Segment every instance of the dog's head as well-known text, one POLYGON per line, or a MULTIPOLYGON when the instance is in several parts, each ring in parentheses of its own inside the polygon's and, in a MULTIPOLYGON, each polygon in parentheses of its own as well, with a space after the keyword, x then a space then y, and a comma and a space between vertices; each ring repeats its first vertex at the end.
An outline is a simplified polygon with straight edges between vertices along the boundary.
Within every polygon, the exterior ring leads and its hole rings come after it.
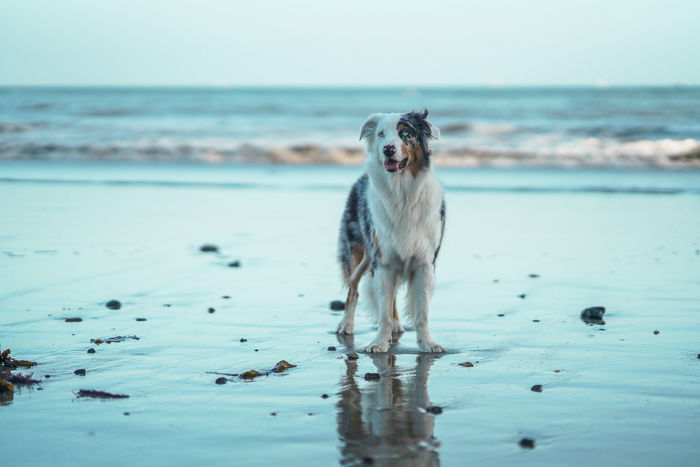
POLYGON ((439 138, 440 133, 439 129, 427 120, 428 110, 426 109, 421 112, 411 112, 403 114, 395 113, 379 113, 371 115, 363 125, 360 134, 360 140, 365 139, 367 147, 367 152, 372 161, 381 164, 387 172, 394 174, 402 173, 406 167, 412 175, 416 176, 421 170, 430 166, 430 159, 431 151, 428 143, 431 138, 435 139, 439 138))

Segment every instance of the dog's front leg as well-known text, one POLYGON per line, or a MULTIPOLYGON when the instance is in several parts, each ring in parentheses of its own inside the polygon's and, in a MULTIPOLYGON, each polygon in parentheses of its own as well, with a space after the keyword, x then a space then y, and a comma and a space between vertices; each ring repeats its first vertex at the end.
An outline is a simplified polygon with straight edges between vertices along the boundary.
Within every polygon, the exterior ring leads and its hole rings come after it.
POLYGON ((386 352, 389 348, 394 320, 393 321, 394 299, 396 295, 397 281, 397 276, 396 272, 384 266, 378 268, 373 279, 373 286, 378 299, 378 332, 376 338, 365 349, 366 352, 386 352))
POLYGON ((420 350, 424 352, 445 352, 444 348, 434 342, 429 330, 428 318, 429 312, 429 302, 432 295, 434 284, 434 269, 432 265, 425 264, 417 266, 409 283, 409 290, 411 305, 415 308, 410 312, 415 313, 415 327, 417 335, 417 342, 420 350))

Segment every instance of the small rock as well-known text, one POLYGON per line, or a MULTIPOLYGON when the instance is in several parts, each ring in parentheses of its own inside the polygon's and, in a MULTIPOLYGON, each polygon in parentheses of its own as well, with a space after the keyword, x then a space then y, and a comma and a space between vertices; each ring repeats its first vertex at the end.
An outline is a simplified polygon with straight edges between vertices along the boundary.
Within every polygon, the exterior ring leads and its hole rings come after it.
POLYGON ((277 416, 277 412, 271 412, 270 415, 273 416, 277 416))
POLYGON ((86 369, 78 369, 74 371, 74 373, 75 375, 84 376, 86 375, 86 369))
POLYGON ((698 353, 697 358, 700 359, 700 354, 699 355, 698 353))
POLYGON ((336 351, 337 349, 337 348, 333 346, 331 346, 327 347, 327 350, 330 351, 336 351))
POLYGON ((524 299, 526 298, 526 294, 519 294, 518 296, 519 298, 524 299))
POLYGON ((531 391, 536 392, 540 392, 541 394, 543 386, 541 384, 537 384, 531 387, 531 391))
POLYGON ((540 320, 538 319, 533 319, 532 322, 540 322, 540 320))
POLYGON ((245 338, 241 338, 240 341, 241 343, 249 341, 245 338))
POLYGON ((121 308, 122 305, 120 301, 116 300, 110 300, 104 305, 108 308, 113 310, 117 310, 121 308))
POLYGON ((43 376, 48 379, 49 378, 51 378, 51 375, 47 374, 43 376))
POLYGON ((324 399, 326 399, 330 397, 328 394, 323 394, 320 396, 324 399))
POLYGON ((590 324, 595 324, 604 325, 603 317, 606 311, 604 307, 600 306, 585 308, 581 313, 581 318, 585 323, 590 324))
POLYGON ((493 281, 491 282, 495 283, 499 283, 499 279, 493 279, 493 281))
POLYGON ((227 379, 224 377, 220 377, 215 380, 215 384, 220 385, 226 384, 227 383, 227 379))
POLYGON ((218 246, 217 246, 213 244, 204 244, 199 247, 200 252, 210 253, 214 252, 218 252, 219 250, 218 246))
POLYGON ((124 417, 125 416, 129 416, 130 414, 130 412, 123 412, 124 417))
POLYGON ((557 370, 559 369, 553 371, 556 373, 560 373, 561 371, 562 370, 557 370))
POLYGON ((335 300, 330 302, 330 309, 334 311, 341 311, 345 309, 345 303, 339 300, 335 300))
POLYGON ((136 321, 141 322, 147 321, 147 319, 145 318, 135 318, 136 321))
POLYGON ((502 313, 497 315, 499 317, 503 317, 506 315, 502 313))
POLYGON ((228 295, 224 295, 220 298, 225 299, 229 299, 232 297, 228 295))
POLYGON ((657 335, 661 332, 658 330, 654 330, 653 333, 655 335, 657 335))
POLYGON ((236 260, 228 263, 228 267, 235 268, 239 268, 241 265, 240 261, 236 260))
POLYGON ((252 379, 256 377, 262 376, 263 374, 255 370, 250 370, 245 372, 240 375, 240 378, 247 379, 252 379))
POLYGON ((442 413, 443 411, 442 407, 438 406, 429 406, 425 408, 426 412, 437 415, 442 413))
POLYGON ((368 381, 376 381, 380 380, 381 376, 379 373, 367 373, 364 375, 364 379, 368 381))
POLYGON ((519 445, 521 448, 531 449, 535 449, 535 440, 527 438, 524 438, 520 440, 519 445))
POLYGON ((214 313, 216 310, 214 308, 210 307, 209 309, 208 307, 208 312, 210 313, 214 313))
POLYGON ((471 362, 462 362, 464 363, 459 363, 460 366, 467 367, 474 367, 474 364, 471 362))
MULTIPOLYGON (((352 353, 347 354, 347 359, 350 360, 357 360, 359 359, 359 355, 356 353, 352 352, 352 353)), ((700 355, 697 357, 700 358, 700 355)))
POLYGON ((541 275, 537 274, 532 273, 534 274, 529 274, 529 276, 527 277, 534 278, 539 278, 540 276, 541 275))
POLYGON ((277 362, 271 371, 276 373, 280 373, 290 368, 293 368, 297 366, 286 361, 286 360, 282 360, 278 362, 277 362))
POLYGON ((87 350, 88 355, 89 354, 93 354, 96 353, 96 350, 93 348, 91 348, 87 350))
POLYGON ((72 323, 75 322, 81 322, 82 320, 82 318, 77 317, 74 317, 70 318, 65 318, 65 320, 63 321, 72 323))

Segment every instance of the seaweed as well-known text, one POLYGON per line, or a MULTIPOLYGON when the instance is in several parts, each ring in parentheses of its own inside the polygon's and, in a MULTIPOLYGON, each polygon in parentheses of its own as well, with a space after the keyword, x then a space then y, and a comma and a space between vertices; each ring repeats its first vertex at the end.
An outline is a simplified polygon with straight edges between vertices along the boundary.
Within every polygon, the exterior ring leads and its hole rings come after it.
MULTIPOLYGON (((249 381, 262 376, 267 376, 273 373, 281 373, 287 370, 287 369, 296 367, 297 365, 292 364, 285 360, 281 360, 276 363, 272 369, 268 370, 262 370, 260 371, 252 369, 239 374, 240 373, 231 373, 209 372, 206 373, 213 374, 222 375, 232 377, 238 377, 241 379, 249 381)), ((217 381, 221 380, 223 378, 219 378, 217 381)), ((216 383, 219 384, 224 384, 222 383, 216 383)))
POLYGON ((0 352, 0 367, 3 367, 13 369, 20 367, 28 368, 37 365, 37 363, 32 361, 24 360, 17 360, 10 356, 11 350, 9 349, 0 352))
POLYGON ((134 335, 129 336, 118 336, 107 338, 101 338, 91 339, 90 342, 99 345, 104 343, 108 344, 122 342, 128 340, 140 340, 140 338, 134 335))
POLYGON ((95 398, 104 399, 119 399, 128 398, 131 396, 124 394, 114 394, 102 391, 89 389, 80 389, 76 395, 80 398, 81 397, 95 398))

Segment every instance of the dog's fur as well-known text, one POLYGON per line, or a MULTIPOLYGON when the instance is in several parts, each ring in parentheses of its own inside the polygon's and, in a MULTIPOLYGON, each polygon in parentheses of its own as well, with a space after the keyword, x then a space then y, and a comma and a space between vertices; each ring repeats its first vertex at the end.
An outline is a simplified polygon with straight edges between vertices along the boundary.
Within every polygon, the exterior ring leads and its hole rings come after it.
POLYGON ((403 332, 396 307, 396 294, 399 286, 407 282, 407 317, 415 326, 420 351, 433 352, 444 352, 443 348, 434 342, 428 328, 429 301, 434 287, 434 268, 443 238, 445 221, 445 205, 441 186, 432 168, 429 140, 439 138, 439 129, 426 120, 428 113, 427 109, 422 112, 412 112, 404 114, 372 114, 362 126, 360 138, 366 141, 366 173, 352 186, 342 218, 339 241, 339 256, 344 282, 348 289, 344 316, 337 329, 339 334, 352 334, 360 280, 367 271, 370 275, 365 279, 367 303, 376 316, 379 327, 377 336, 367 348, 366 352, 387 352, 393 333, 403 332))

